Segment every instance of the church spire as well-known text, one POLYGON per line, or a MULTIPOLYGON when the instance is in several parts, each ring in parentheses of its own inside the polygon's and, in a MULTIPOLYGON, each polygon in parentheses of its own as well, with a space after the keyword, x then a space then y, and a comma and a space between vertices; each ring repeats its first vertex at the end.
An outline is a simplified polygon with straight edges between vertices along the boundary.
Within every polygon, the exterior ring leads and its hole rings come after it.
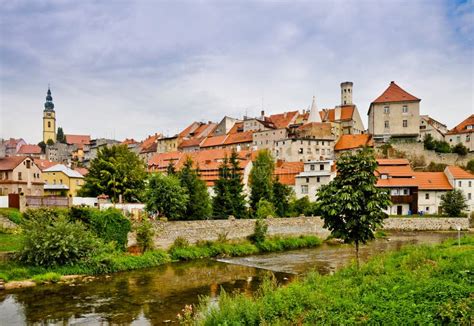
POLYGON ((308 118, 308 122, 321 122, 321 118, 318 110, 316 104, 316 100, 314 95, 313 98, 309 116, 308 118))
POLYGON ((44 105, 45 109, 45 111, 54 111, 54 103, 52 101, 53 99, 51 95, 51 91, 49 85, 48 87, 47 95, 46 97, 46 101, 44 105))

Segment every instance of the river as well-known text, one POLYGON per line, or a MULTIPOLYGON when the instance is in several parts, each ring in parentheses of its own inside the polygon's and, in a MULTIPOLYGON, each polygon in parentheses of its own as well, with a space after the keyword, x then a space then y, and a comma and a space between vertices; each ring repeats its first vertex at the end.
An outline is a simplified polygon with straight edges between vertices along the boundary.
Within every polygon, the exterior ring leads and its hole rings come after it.
MULTIPOLYGON (((217 298, 222 288, 227 292, 241 291, 251 295, 259 286, 266 275, 274 275, 278 282, 282 285, 292 281, 296 276, 315 270, 322 274, 328 274, 350 263, 354 256, 354 248, 347 245, 331 245, 325 244, 317 248, 218 260, 201 260, 190 262, 171 263, 155 268, 111 274, 72 284, 60 284, 39 286, 32 288, 7 291, 0 291, 0 325, 46 324, 51 325, 105 325, 109 324, 134 325, 157 325, 175 322, 176 316, 186 304, 196 304, 203 295, 217 298)), ((372 255, 391 250, 397 250, 404 244, 432 244, 458 236, 456 232, 406 232, 402 233, 390 233, 387 239, 378 239, 361 248, 361 259, 366 260, 372 255)))

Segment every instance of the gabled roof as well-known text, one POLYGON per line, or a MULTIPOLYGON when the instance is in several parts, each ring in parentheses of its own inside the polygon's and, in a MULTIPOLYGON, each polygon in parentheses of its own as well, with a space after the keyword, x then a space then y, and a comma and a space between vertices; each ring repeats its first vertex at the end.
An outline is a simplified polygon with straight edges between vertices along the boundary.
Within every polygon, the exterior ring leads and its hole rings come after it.
POLYGON ((211 147, 218 146, 222 145, 227 136, 228 135, 223 135, 219 136, 216 136, 208 137, 202 142, 200 146, 204 148, 207 147, 211 147))
POLYGON ((453 188, 444 172, 414 172, 414 176, 420 190, 452 190, 453 188))
POLYGON ((35 158, 34 161, 35 163, 41 171, 43 171, 48 168, 58 164, 60 164, 61 163, 47 160, 39 159, 35 158))
POLYGON ((180 148, 195 147, 199 147, 200 143, 204 140, 201 138, 194 138, 190 139, 186 139, 182 141, 178 147, 180 148))
POLYGON ((132 138, 130 139, 127 138, 120 143, 120 144, 125 145, 130 145, 139 143, 134 139, 132 138))
POLYGON ((83 175, 77 171, 73 170, 62 164, 58 164, 48 168, 43 171, 44 173, 55 172, 61 172, 71 178, 83 178, 83 175))
POLYGON ((276 128, 287 128, 295 119, 299 113, 298 111, 289 111, 291 112, 286 112, 279 114, 270 115, 268 118, 269 122, 270 120, 276 128))
POLYGON ((278 179, 280 183, 287 185, 295 185, 296 176, 304 171, 304 162, 295 162, 277 161, 275 167, 274 176, 278 179))
POLYGON ((372 136, 368 134, 360 134, 356 135, 342 135, 339 139, 335 146, 334 150, 339 151, 343 150, 347 150, 364 147, 366 146, 373 147, 373 145, 372 136))
POLYGON ((41 154, 42 152, 42 150, 40 146, 36 145, 22 145, 18 151, 17 154, 41 154))
POLYGON ((236 144, 241 143, 245 143, 252 142, 253 140, 253 131, 245 131, 247 132, 242 132, 230 134, 227 137, 224 142, 224 145, 236 144))
POLYGON ((396 102, 417 101, 421 101, 420 99, 410 94, 404 90, 393 81, 392 81, 387 89, 378 97, 371 104, 382 103, 396 102))
POLYGON ((467 133, 474 132, 474 114, 472 114, 455 127, 446 133, 449 135, 450 134, 467 133), (466 129, 469 127, 467 126, 472 126, 471 129, 466 129))
POLYGON ((376 175, 378 175, 385 174, 390 176, 391 177, 409 177, 413 176, 413 171, 409 165, 399 165, 389 166, 387 165, 385 166, 381 165, 383 166, 378 166, 376 170, 376 175))
POLYGON ((352 120, 355 110, 355 105, 342 105, 344 106, 340 106, 340 118, 336 120, 336 108, 327 109, 323 109, 323 110, 319 112, 322 122, 328 122, 343 121, 352 120))
POLYGON ((88 174, 89 170, 86 168, 80 167, 76 167, 74 170, 81 174, 82 176, 86 176, 88 174))
POLYGON ((157 151, 157 141, 160 137, 160 134, 156 133, 155 134, 148 137, 144 140, 140 146, 140 153, 144 153, 155 152, 157 151))
POLYGON ((386 188, 395 187, 417 187, 418 185, 417 180, 413 178, 389 178, 387 179, 378 179, 376 185, 378 187, 388 187, 386 188))
POLYGON ((68 144, 71 144, 78 145, 79 148, 82 148, 82 145, 86 144, 90 144, 90 135, 72 135, 66 134, 65 136, 67 145, 68 144))
POLYGON ((10 157, 0 158, 0 171, 7 171, 12 170, 14 169, 26 159, 29 157, 19 156, 13 156, 15 157, 10 157))
POLYGON ((446 168, 453 177, 455 179, 474 179, 474 175, 457 166, 447 166, 446 168))

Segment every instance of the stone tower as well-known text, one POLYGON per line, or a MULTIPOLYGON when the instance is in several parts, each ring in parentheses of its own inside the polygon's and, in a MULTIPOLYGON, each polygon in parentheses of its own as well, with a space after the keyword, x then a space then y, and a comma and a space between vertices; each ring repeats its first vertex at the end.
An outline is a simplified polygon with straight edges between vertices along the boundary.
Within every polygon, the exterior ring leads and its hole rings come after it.
POLYGON ((46 97, 46 101, 44 105, 43 118, 43 140, 46 144, 50 139, 54 142, 56 142, 56 121, 54 107, 52 100, 51 92, 49 86, 46 97))
POLYGON ((341 106, 346 105, 353 105, 352 98, 353 86, 353 82, 346 81, 341 83, 341 106))

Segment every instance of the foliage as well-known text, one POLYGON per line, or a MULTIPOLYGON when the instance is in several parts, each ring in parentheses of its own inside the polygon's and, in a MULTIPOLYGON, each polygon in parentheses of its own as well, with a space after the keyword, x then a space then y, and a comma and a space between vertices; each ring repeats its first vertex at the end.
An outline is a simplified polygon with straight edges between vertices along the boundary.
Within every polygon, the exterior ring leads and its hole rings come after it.
POLYGON ((273 201, 273 175, 275 167, 274 163, 273 158, 268 150, 259 151, 255 160, 249 176, 249 181, 251 193, 250 198, 250 203, 251 207, 254 211, 257 209, 257 205, 261 199, 271 202, 273 201))
POLYGON ((155 174, 150 177, 146 192, 146 208, 148 212, 161 216, 166 217, 171 220, 180 220, 185 212, 189 197, 185 189, 181 186, 180 181, 176 176, 172 175, 166 176, 162 174, 155 174))
POLYGON ((66 143, 66 138, 62 127, 58 127, 57 132, 57 138, 56 136, 57 142, 62 143, 66 143))
POLYGON ((414 170, 418 170, 424 168, 426 165, 425 155, 420 155, 412 154, 409 160, 410 161, 410 165, 414 170))
POLYGON ((91 196, 96 197, 102 194, 109 196, 113 202, 117 202, 121 194, 124 201, 131 202, 137 202, 141 198, 145 183, 146 174, 144 162, 134 153, 128 149, 126 145, 114 145, 111 147, 105 147, 99 150, 97 157, 91 161, 89 171, 85 178, 85 183, 79 191, 79 196, 91 196))
POLYGON ((250 236, 250 240, 254 243, 260 243, 264 241, 267 236, 268 230, 268 225, 265 219, 263 218, 258 218, 255 220, 254 233, 250 236))
POLYGON ((468 208, 468 205, 466 204, 466 200, 463 193, 461 189, 454 189, 447 192, 441 196, 441 201, 440 206, 444 214, 451 217, 461 217, 464 210, 468 208))
POLYGON ((318 193, 318 203, 324 223, 324 227, 330 230, 333 236, 342 239, 348 243, 355 243, 357 258, 359 244, 374 239, 374 232, 376 228, 380 227, 387 215, 382 211, 390 206, 390 197, 387 192, 375 187, 377 179, 374 173, 377 166, 372 149, 365 149, 353 155, 346 154, 341 156, 337 163, 337 176, 328 184, 321 187, 318 193))
POLYGON ((26 221, 37 221, 41 222, 50 223, 56 220, 60 217, 65 215, 68 211, 64 209, 54 208, 49 208, 41 207, 43 208, 34 209, 30 209, 26 210, 23 214, 23 219, 26 221))
POLYGON ((454 146, 453 145, 452 152, 457 154, 463 156, 467 155, 469 151, 468 148, 461 143, 459 143, 454 146))
POLYGON ((433 150, 438 153, 450 153, 451 151, 451 146, 446 141, 442 141, 436 140, 429 134, 425 135, 425 136, 423 141, 425 149, 429 150, 433 150))
POLYGON ((54 141, 52 139, 48 139, 46 143, 48 147, 49 146, 53 146, 54 145, 54 141))
POLYGON ((135 228, 136 232, 136 238, 138 246, 141 250, 143 252, 145 252, 153 249, 154 245, 153 239, 155 232, 154 228, 150 221, 146 220, 142 220, 135 228))
POLYGON ((183 167, 178 174, 181 185, 187 192, 189 199, 186 204, 186 208, 183 219, 190 220, 197 220, 208 219, 211 214, 211 203, 209 194, 205 182, 199 178, 197 170, 193 168, 193 163, 192 159, 188 157, 183 167))
POLYGON ((100 241, 79 222, 71 223, 64 217, 60 217, 51 222, 46 219, 32 220, 25 223, 24 232, 24 240, 18 256, 19 260, 25 263, 35 266, 43 266, 72 265, 88 257, 92 256, 100 245, 100 241))
POLYGON ((360 269, 351 266, 332 275, 322 276, 316 273, 310 274, 302 280, 294 281, 285 287, 277 287, 269 280, 265 281, 258 294, 254 298, 243 293, 231 296, 221 292, 218 304, 207 304, 204 298, 196 314, 196 324, 203 325, 352 325, 358 324, 379 325, 445 324, 456 325, 471 325, 474 306, 472 295, 474 288, 472 272, 474 259, 474 237, 463 238, 463 245, 458 248, 454 241, 435 247, 431 246, 405 247, 400 251, 379 256, 372 259, 360 269))
POLYGON ((282 184, 278 179, 273 182, 273 204, 275 208, 276 215, 280 217, 284 217, 290 215, 290 200, 294 193, 292 189, 289 186, 282 184))
POLYGON ((170 161, 167 167, 167 173, 165 174, 170 175, 175 175, 176 173, 176 169, 174 163, 171 161, 170 161))
POLYGON ((42 141, 37 144, 41 149, 41 151, 43 154, 46 153, 46 146, 47 146, 45 142, 43 141, 42 141))
POLYGON ((426 134, 424 137, 423 141, 424 145, 424 148, 428 150, 435 150, 434 138, 433 138, 431 134, 426 134))
POLYGON ((57 273, 53 272, 48 272, 44 274, 39 274, 32 277, 32 280, 36 283, 42 284, 43 283, 56 283, 60 281, 61 279, 61 275, 57 273))
POLYGON ((238 154, 234 149, 231 154, 230 161, 230 177, 228 186, 229 188, 229 192, 233 195, 231 196, 232 206, 232 215, 237 218, 243 218, 247 217, 246 196, 243 190, 242 169, 240 166, 238 159, 238 154))
POLYGON ((272 203, 264 199, 261 199, 257 205, 257 209, 255 215, 257 219, 264 219, 268 217, 275 217, 276 213, 275 208, 272 203))
POLYGON ((299 216, 303 215, 307 216, 312 215, 314 206, 313 206, 308 197, 309 196, 305 196, 299 199, 294 198, 291 203, 291 208, 290 208, 292 217, 293 216, 299 216))
POLYGON ((16 251, 20 249, 21 247, 21 243, 23 239, 23 235, 21 234, 6 233, 0 232, 0 252, 12 251, 16 251))
POLYGON ((0 208, 0 216, 3 216, 7 218, 12 222, 16 224, 20 224, 21 223, 23 219, 23 215, 22 214, 18 209, 12 208, 0 208))
POLYGON ((93 209, 89 222, 90 227, 98 237, 102 239, 105 243, 114 241, 120 250, 125 250, 126 248, 128 238, 128 234, 131 230, 131 223, 129 219, 123 215, 119 209, 109 208, 105 210, 101 210, 93 209))
POLYGON ((474 159, 470 159, 472 160, 469 160, 466 166, 466 170, 467 170, 472 173, 474 173, 474 159))
POLYGON ((322 240, 314 236, 299 236, 301 237, 282 238, 278 237, 264 240, 256 243, 260 253, 269 252, 275 252, 287 250, 292 250, 302 248, 316 247, 322 244, 322 240))
POLYGON ((443 163, 439 163, 431 162, 430 163, 424 170, 426 172, 443 172, 445 169, 447 165, 448 164, 443 163))

